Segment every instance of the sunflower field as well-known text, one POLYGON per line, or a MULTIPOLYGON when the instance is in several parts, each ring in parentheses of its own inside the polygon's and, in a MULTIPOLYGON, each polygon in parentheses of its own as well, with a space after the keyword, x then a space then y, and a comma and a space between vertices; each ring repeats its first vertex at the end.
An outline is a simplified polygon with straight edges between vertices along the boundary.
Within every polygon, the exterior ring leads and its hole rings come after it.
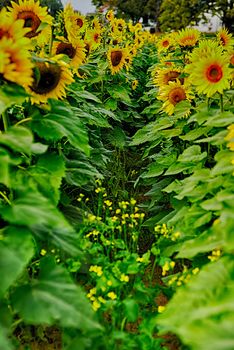
POLYGON ((75 11, 69 2, 54 19, 38 0, 20 0, 0 9, 0 350, 7 350, 61 350, 234 350, 234 79, 234 38, 224 27, 212 35, 190 28, 163 34, 151 34, 143 29, 140 23, 135 24, 116 17, 113 11, 86 17, 75 11))

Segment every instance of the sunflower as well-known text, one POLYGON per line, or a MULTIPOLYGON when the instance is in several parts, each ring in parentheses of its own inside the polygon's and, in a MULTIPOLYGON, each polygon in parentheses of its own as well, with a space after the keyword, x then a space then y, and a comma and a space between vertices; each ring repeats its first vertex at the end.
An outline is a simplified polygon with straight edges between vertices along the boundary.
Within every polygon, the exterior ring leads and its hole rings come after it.
POLYGON ((16 43, 12 38, 3 37, 0 41, 0 49, 1 57, 0 72, 6 80, 16 83, 25 87, 30 84, 31 84, 32 80, 32 71, 33 65, 30 59, 29 51, 24 47, 26 38, 19 39, 16 43))
POLYGON ((217 41, 211 40, 206 40, 208 39, 200 41, 200 42, 198 47, 194 48, 191 54, 189 54, 188 58, 190 62, 194 62, 194 63, 202 58, 209 57, 213 54, 211 53, 220 53, 218 54, 222 55, 222 47, 220 47, 217 41))
POLYGON ((85 50, 85 45, 83 41, 81 39, 77 38, 75 42, 74 40, 72 44, 64 38, 59 38, 62 40, 53 43, 52 52, 53 55, 58 55, 63 54, 69 57, 71 61, 69 63, 76 71, 79 67, 85 60, 86 55, 85 50))
POLYGON ((127 55, 126 49, 118 46, 119 47, 111 48, 109 49, 107 53, 109 64, 111 71, 112 74, 118 73, 124 66, 126 62, 125 60, 127 55))
POLYGON ((160 38, 159 39, 157 43, 157 47, 159 52, 168 50, 170 47, 174 45, 174 40, 171 34, 167 34, 160 38))
POLYGON ((29 31, 25 35, 26 37, 31 38, 36 38, 39 43, 43 43, 48 41, 48 36, 50 36, 51 31, 51 27, 53 19, 48 13, 46 7, 41 7, 39 2, 32 0, 19 0, 19 3, 12 2, 11 5, 13 7, 9 7, 9 11, 10 11, 14 19, 20 19, 24 20, 24 27, 29 28, 29 31), (47 25, 41 30, 40 27, 42 23, 47 25))
POLYGON ((113 10, 109 10, 106 14, 106 19, 110 22, 114 20, 114 14, 113 10))
POLYGON ((139 85, 139 81, 136 79, 134 80, 133 80, 131 85, 132 89, 132 90, 136 90, 137 86, 139 85))
POLYGON ((229 34, 227 29, 225 28, 223 28, 219 30, 216 35, 218 41, 223 48, 228 49, 232 48, 234 44, 234 40, 232 36, 232 34, 229 34))
POLYGON ((181 84, 179 80, 175 81, 169 82, 169 84, 164 86, 160 91, 159 96, 158 94, 158 99, 163 101, 164 102, 162 107, 161 110, 169 114, 167 115, 172 115, 174 112, 175 106, 180 102, 184 100, 189 100, 189 102, 192 98, 192 95, 190 86, 188 84, 184 85, 181 84))
POLYGON ((66 96, 65 88, 74 81, 70 70, 67 64, 62 60, 61 56, 55 56, 52 60, 44 62, 37 62, 35 70, 33 77, 33 81, 27 90, 31 95, 31 99, 32 103, 46 103, 49 98, 59 99, 66 96))
POLYGON ((180 76, 182 73, 182 68, 171 66, 173 67, 161 68, 156 67, 152 72, 153 83, 157 86, 161 87, 169 84, 169 82, 173 81, 177 81, 178 78, 182 85, 184 82, 184 78, 180 78, 180 76))
POLYGON ((189 74, 188 80, 195 86, 198 93, 203 93, 210 97, 216 93, 216 92, 223 93, 223 90, 230 87, 231 71, 229 67, 229 58, 227 54, 223 54, 220 50, 210 50, 208 55, 201 56, 200 58, 193 61, 185 67, 185 72, 189 74))
POLYGON ((196 45, 199 40, 200 36, 200 31, 196 30, 198 29, 190 28, 186 28, 181 30, 177 33, 176 39, 177 43, 182 47, 192 47, 196 45))
POLYGON ((77 36, 78 36, 85 30, 86 26, 86 21, 85 17, 80 14, 76 12, 75 12, 70 3, 69 3, 65 6, 63 14, 65 27, 67 38, 69 42, 73 42, 73 40, 76 40, 77 36))
MULTIPOLYGON (((30 29, 24 27, 24 21, 22 20, 15 20, 13 16, 3 8, 0 12, 0 40, 4 37, 8 38, 12 38, 15 42, 16 41, 24 37, 30 29)), ((28 44, 30 44, 30 41, 28 41, 28 44)))

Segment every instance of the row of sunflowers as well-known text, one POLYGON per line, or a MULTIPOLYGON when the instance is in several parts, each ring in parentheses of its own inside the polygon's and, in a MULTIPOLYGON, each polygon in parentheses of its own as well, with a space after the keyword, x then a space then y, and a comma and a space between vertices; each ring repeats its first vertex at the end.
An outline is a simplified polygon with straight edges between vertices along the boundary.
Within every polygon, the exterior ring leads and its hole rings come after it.
POLYGON ((234 189, 234 37, 224 28, 211 36, 193 28, 162 34, 145 32, 139 22, 135 24, 116 17, 113 11, 86 17, 75 11, 70 3, 54 17, 36 0, 20 0, 0 10, 0 253, 0 348, 6 350, 20 349, 111 350, 150 349, 233 350, 234 342, 232 327, 234 321, 233 314, 234 265, 233 261, 234 189))

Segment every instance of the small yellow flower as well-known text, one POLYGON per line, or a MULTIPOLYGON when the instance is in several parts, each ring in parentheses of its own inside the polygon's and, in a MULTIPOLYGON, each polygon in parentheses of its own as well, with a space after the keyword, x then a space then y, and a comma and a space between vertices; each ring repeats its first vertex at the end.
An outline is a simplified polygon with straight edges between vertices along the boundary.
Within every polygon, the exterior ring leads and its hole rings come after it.
POLYGON ((109 292, 107 295, 110 299, 115 300, 117 297, 117 295, 113 292, 109 292))
POLYGON ((108 280, 107 283, 108 286, 112 286, 112 284, 113 284, 111 280, 108 280))
POLYGON ((101 304, 96 300, 94 300, 92 306, 93 310, 96 311, 101 307, 101 304))
POLYGON ((101 266, 93 265, 91 266, 90 266, 89 270, 90 272, 94 272, 99 276, 101 276, 103 273, 102 268, 101 266))
POLYGON ((125 275, 126 274, 121 274, 120 279, 121 282, 129 282, 129 276, 125 275))
POLYGON ((131 198, 130 203, 131 205, 135 205, 137 202, 135 199, 131 198))
POLYGON ((98 301, 99 301, 104 304, 105 302, 106 304, 106 300, 101 296, 98 297, 98 301))
POLYGON ((121 213, 121 209, 116 209, 116 214, 117 214, 121 213))
POLYGON ((105 200, 104 202, 106 205, 106 206, 110 207, 112 204, 113 203, 109 200, 105 200))
POLYGON ((197 267, 192 270, 193 275, 199 274, 197 273, 201 270, 197 267))
POLYGON ((48 252, 44 249, 41 249, 40 254, 40 255, 45 256, 47 253, 48 252))
POLYGON ((158 306, 158 313, 162 313, 165 309, 165 306, 158 306))

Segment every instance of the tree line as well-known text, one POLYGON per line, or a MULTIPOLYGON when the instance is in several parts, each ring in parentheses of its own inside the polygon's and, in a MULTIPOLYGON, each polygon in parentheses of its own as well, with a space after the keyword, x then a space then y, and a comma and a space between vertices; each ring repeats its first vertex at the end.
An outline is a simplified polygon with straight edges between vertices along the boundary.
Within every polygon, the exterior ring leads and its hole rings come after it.
POLYGON ((108 0, 92 0, 92 2, 96 7, 108 6, 108 8, 114 8, 122 16, 137 22, 141 17, 145 23, 150 19, 155 21, 157 29, 162 31, 177 30, 181 29, 191 24, 197 24, 201 19, 206 20, 205 14, 208 12, 214 15, 218 15, 222 22, 223 26, 227 28, 230 32, 234 32, 234 4, 233 0, 108 0))

